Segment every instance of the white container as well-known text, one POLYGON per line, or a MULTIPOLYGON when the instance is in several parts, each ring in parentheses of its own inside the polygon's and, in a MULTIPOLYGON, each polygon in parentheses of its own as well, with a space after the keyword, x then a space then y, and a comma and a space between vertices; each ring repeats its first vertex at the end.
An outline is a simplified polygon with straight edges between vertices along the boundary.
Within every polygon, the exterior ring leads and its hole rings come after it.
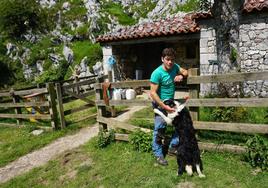
POLYGON ((126 99, 129 100, 135 99, 136 95, 136 94, 134 89, 127 89, 126 92, 126 99))
POLYGON ((121 91, 117 89, 116 88, 113 92, 113 100, 121 100, 121 91))
POLYGON ((135 74, 136 80, 142 80, 143 72, 142 70, 135 70, 135 74))

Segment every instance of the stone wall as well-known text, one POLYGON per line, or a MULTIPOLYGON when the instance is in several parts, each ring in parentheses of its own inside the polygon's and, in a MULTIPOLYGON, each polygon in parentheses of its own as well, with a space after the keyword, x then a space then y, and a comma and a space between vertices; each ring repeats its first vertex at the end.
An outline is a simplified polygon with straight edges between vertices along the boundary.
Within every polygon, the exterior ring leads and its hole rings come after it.
MULTIPOLYGON (((236 72, 248 72, 268 70, 268 13, 264 12, 255 11, 248 13, 242 13, 241 6, 244 1, 236 0, 225 0, 221 1, 215 1, 212 11, 213 19, 200 21, 201 30, 200 47, 200 75, 219 73, 217 74, 222 74, 236 72), (209 64, 209 60, 216 60, 217 65, 213 66, 209 64), (209 35, 209 30, 214 30, 215 36, 206 37, 209 35)), ((219 85, 215 84, 216 85, 202 84, 201 87, 201 95, 212 94, 217 93, 223 95, 225 90, 228 97, 238 95, 251 96, 268 97, 268 81, 250 81, 252 82, 238 83, 224 83, 219 85), (240 88, 238 92, 237 88, 240 88)))
MULTIPOLYGON (((217 62, 217 56, 216 39, 216 35, 215 30, 211 27, 207 27, 209 28, 203 28, 201 29, 200 38, 200 75, 208 75, 217 74, 218 72, 218 65, 214 62, 217 62)), ((200 87, 200 95, 203 96, 208 94, 216 90, 215 88, 215 84, 201 84, 200 87)))
MULTIPOLYGON (((241 72, 248 72, 261 71, 268 70, 268 14, 263 14, 257 16, 252 15, 248 16, 246 20, 243 21, 239 28, 239 44, 240 64, 241 72)), ((264 81, 265 80, 260 80, 256 81, 244 82, 244 91, 243 91, 246 96, 253 96, 268 97, 268 80, 264 81)))

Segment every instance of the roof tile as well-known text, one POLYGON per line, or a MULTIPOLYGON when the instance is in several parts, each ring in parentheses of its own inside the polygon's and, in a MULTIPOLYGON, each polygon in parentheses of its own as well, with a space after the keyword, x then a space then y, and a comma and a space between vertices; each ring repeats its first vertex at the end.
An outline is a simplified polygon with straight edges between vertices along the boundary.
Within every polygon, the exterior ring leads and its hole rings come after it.
POLYGON ((268 10, 268 0, 245 0, 243 7, 243 12, 252 12, 253 10, 260 11, 264 10, 264 9, 268 10))
POLYGON ((200 31, 200 29, 195 21, 196 19, 211 18, 212 16, 210 12, 206 13, 194 13, 188 14, 183 17, 176 17, 159 20, 153 22, 149 22, 138 25, 136 25, 128 27, 121 28, 114 32, 106 33, 108 34, 97 36, 99 37, 95 40, 98 42, 108 42, 122 40, 139 39, 151 37, 171 36, 173 35, 191 33, 195 33, 200 31))

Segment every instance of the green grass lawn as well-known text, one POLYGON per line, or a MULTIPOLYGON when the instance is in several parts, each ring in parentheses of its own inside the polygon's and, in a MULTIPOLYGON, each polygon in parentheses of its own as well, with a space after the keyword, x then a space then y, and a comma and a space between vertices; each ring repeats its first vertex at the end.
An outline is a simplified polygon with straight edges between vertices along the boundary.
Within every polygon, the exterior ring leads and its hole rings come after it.
MULTIPOLYGON (((83 127, 93 125, 96 121, 95 119, 91 119, 75 123, 75 121, 91 114, 96 114, 96 107, 91 107, 91 108, 66 116, 66 120, 68 124, 67 128, 61 130, 53 131, 46 131, 38 136, 34 136, 31 132, 36 129, 36 125, 44 125, 50 126, 50 122, 34 123, 23 123, 27 126, 21 128, 7 127, 0 127, 0 167, 7 165, 9 162, 13 161, 22 156, 30 152, 38 149, 50 143, 54 140, 60 137, 65 136, 69 134, 73 134, 83 127)), ((75 100, 64 105, 66 111, 67 109, 78 107, 83 104, 85 103, 80 100, 75 100)))
POLYGON ((192 178, 185 174, 179 178, 177 175, 177 166, 175 158, 168 156, 169 165, 165 167, 157 165, 153 157, 150 153, 140 153, 133 150, 130 144, 122 142, 113 143, 104 149, 96 149, 96 139, 93 139, 85 145, 79 148, 60 155, 55 160, 51 161, 45 166, 34 169, 24 175, 15 178, 4 184, 0 185, 0 187, 20 187, 18 188, 29 187, 88 187, 92 188, 102 187, 117 188, 122 187, 126 188, 139 187, 157 187, 161 188, 166 187, 176 187, 180 184, 197 187, 224 187, 232 187, 236 188, 251 187, 265 187, 268 183, 268 172, 259 172, 251 168, 248 163, 241 161, 241 156, 225 153, 218 153, 206 152, 202 153, 202 158, 204 165, 204 171, 206 178, 201 179, 195 174, 192 178))

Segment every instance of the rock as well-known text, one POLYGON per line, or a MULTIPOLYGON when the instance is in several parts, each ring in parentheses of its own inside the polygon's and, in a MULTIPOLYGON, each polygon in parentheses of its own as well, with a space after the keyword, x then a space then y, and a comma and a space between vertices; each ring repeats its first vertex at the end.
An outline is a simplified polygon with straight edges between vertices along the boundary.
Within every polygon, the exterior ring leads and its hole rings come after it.
POLYGON ((31 132, 33 135, 37 136, 43 133, 45 131, 41 129, 38 130, 35 130, 31 132))
POLYGON ((65 60, 69 63, 67 64, 71 64, 73 61, 74 56, 73 53, 72 49, 65 45, 63 48, 63 54, 65 58, 65 60))

